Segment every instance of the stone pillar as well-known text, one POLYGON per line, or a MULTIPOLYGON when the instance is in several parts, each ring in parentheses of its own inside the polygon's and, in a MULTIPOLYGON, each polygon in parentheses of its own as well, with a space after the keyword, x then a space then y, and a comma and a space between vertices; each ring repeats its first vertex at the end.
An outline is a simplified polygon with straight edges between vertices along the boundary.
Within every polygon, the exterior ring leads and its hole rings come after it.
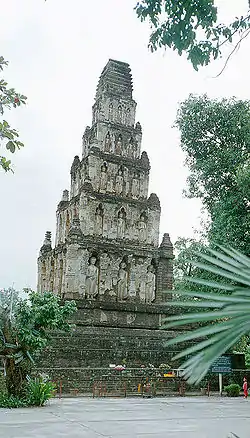
POLYGON ((173 252, 173 246, 170 240, 169 234, 165 233, 161 244, 158 250, 158 255, 159 253, 158 259, 157 282, 157 302, 163 302, 168 300, 172 298, 172 293, 170 292, 173 287, 173 261, 174 257, 173 252))
POLYGON ((82 232, 80 228, 80 221, 78 215, 75 215, 72 221, 69 231, 67 239, 67 251, 66 258, 65 275, 65 279, 64 298, 71 299, 75 299, 79 298, 79 275, 80 267, 79 248, 80 248, 79 244, 82 239, 82 232))
POLYGON ((62 295, 64 299, 72 299, 76 298, 77 290, 77 284, 78 264, 79 264, 77 256, 79 246, 80 245, 72 243, 74 244, 69 244, 67 249, 65 266, 65 270, 64 285, 63 283, 62 288, 63 292, 62 295))
POLYGON ((58 205, 57 212, 56 217, 57 215, 56 237, 55 242, 55 246, 56 246, 61 243, 62 239, 63 231, 62 216, 64 211, 64 209, 65 211, 69 204, 69 191, 65 189, 66 190, 63 190, 62 198, 59 204, 58 205))
POLYGON ((38 281, 37 290, 41 293, 45 291, 48 291, 48 285, 50 277, 50 274, 49 265, 52 253, 51 232, 46 230, 44 242, 40 250, 40 252, 38 260, 38 281))
POLYGON ((79 172, 78 172, 81 166, 79 156, 75 156, 72 164, 70 174, 71 172, 71 185, 70 198, 71 198, 75 197, 78 193, 78 178, 79 172))

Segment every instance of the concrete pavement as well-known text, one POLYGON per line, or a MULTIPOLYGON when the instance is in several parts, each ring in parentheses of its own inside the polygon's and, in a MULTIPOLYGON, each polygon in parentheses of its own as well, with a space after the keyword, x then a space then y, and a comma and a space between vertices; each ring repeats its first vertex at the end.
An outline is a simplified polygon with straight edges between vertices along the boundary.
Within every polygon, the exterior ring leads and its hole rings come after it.
POLYGON ((234 437, 231 432, 240 438, 250 438, 250 400, 245 400, 241 398, 189 397, 171 397, 167 398, 141 399, 130 398, 124 399, 93 399, 89 398, 53 399, 48 406, 41 408, 17 409, 9 410, 0 408, 0 438, 62 438, 66 437, 73 438, 96 438, 100 437, 117 438, 227 438, 234 437))

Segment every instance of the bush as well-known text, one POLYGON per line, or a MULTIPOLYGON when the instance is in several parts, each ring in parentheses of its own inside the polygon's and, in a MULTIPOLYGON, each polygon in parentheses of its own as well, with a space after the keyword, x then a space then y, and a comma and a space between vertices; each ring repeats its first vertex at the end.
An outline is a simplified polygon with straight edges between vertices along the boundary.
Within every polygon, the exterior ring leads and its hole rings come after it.
POLYGON ((27 400, 23 399, 21 399, 12 395, 8 395, 7 393, 0 393, 0 408, 19 408, 28 406, 27 400))
POLYGON ((6 393, 7 390, 6 387, 5 379, 3 373, 0 372, 0 394, 5 393, 6 393))
POLYGON ((52 398, 55 392, 55 385, 53 382, 49 381, 47 376, 41 375, 41 376, 33 378, 28 377, 27 394, 27 396, 28 404, 34 406, 42 406, 51 398, 52 398))
POLYGON ((241 387, 237 384, 233 383, 229 385, 224 388, 227 393, 228 396, 231 397, 235 397, 239 396, 241 387))
POLYGON ((32 378, 29 377, 26 385, 24 386, 23 391, 24 395, 19 397, 13 395, 9 395, 6 390, 5 381, 4 377, 0 375, 0 408, 16 408, 32 406, 42 406, 54 395, 55 391, 55 384, 50 381, 49 380, 48 376, 42 375, 32 378))
POLYGON ((23 398, 16 397, 12 395, 8 395, 5 380, 3 373, 0 373, 0 408, 15 408, 26 407, 27 405, 27 401, 23 398))

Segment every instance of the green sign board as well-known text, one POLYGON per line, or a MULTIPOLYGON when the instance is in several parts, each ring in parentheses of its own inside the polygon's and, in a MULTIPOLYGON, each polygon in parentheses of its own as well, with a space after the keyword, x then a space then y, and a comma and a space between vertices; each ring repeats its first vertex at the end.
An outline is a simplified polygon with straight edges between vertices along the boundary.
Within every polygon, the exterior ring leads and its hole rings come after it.
POLYGON ((229 356, 224 356, 226 355, 219 357, 213 364, 211 368, 211 372, 216 373, 228 373, 232 372, 232 368, 231 357, 229 356))

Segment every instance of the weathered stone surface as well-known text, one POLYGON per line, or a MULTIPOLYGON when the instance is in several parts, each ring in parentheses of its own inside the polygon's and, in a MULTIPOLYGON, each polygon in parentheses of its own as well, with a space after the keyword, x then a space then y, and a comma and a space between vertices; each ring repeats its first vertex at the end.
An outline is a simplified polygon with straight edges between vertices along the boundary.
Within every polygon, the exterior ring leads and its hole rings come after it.
POLYGON ((155 329, 151 330, 143 328, 137 329, 130 327, 104 327, 105 323, 105 319, 103 318, 102 327, 91 326, 91 320, 89 320, 89 325, 83 326, 77 325, 76 331, 71 335, 59 334, 55 335, 52 346, 48 347, 40 359, 39 364, 39 368, 46 367, 52 369, 68 368, 95 367, 109 367, 110 364, 119 364, 125 361, 128 367, 140 367, 143 363, 144 365, 153 364, 157 366, 163 363, 171 363, 172 356, 178 352, 174 346, 166 351, 164 344, 167 340, 173 336, 173 333, 155 329))
POLYGON ((44 241, 38 261, 38 290, 42 292, 53 288, 53 292, 65 298, 92 298, 103 297, 107 300, 133 302, 136 296, 141 303, 160 302, 164 301, 163 290, 172 288, 172 274, 171 261, 173 257, 172 244, 165 234, 164 241, 158 250, 160 215, 160 201, 156 194, 148 195, 149 170, 150 166, 147 152, 141 152, 142 127, 138 121, 135 125, 136 102, 132 99, 132 77, 128 64, 119 61, 109 60, 100 77, 97 89, 93 112, 92 126, 86 128, 83 138, 82 161, 75 155, 71 168, 71 181, 70 198, 68 190, 64 190, 62 198, 57 210, 57 226, 55 247, 52 251, 50 238, 44 241))
MULTIPOLYGON (((147 339, 153 344, 160 335, 159 329, 164 313, 163 303, 171 298, 173 248, 168 234, 164 234, 163 240, 159 248, 159 232, 161 207, 158 196, 154 193, 148 196, 150 164, 146 151, 141 152, 142 129, 139 122, 135 123, 136 104, 132 96, 132 79, 129 65, 120 61, 109 60, 99 79, 93 110, 91 127, 87 126, 83 135, 82 159, 75 155, 71 168, 71 184, 70 193, 65 189, 57 210, 57 228, 54 249, 51 245, 51 236, 47 233, 38 260, 38 292, 51 291, 63 298, 77 300, 78 310, 75 321, 78 328, 79 349, 86 351, 77 366, 107 365, 109 361, 119 361, 120 357, 126 357, 134 363, 142 361, 163 361, 164 354, 162 341, 156 343, 153 354, 149 347, 147 339), (96 336, 96 342, 91 356, 89 342, 83 346, 81 334, 92 337, 91 333, 96 336), (116 336, 123 340, 122 345, 113 339, 112 354, 110 352, 110 338, 116 336), (104 356, 99 358, 101 348, 104 356)), ((57 351, 52 362, 60 363, 60 356, 57 351)), ((69 358, 70 345, 66 357, 63 352, 64 364, 69 358)))

